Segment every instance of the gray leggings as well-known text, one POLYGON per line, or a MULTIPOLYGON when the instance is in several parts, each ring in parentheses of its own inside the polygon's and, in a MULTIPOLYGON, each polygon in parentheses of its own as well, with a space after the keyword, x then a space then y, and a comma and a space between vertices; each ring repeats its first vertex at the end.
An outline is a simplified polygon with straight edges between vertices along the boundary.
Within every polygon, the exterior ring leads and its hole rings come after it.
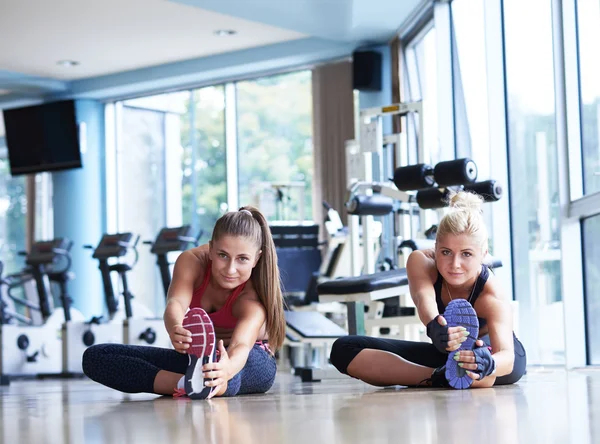
MULTIPOLYGON (((189 360, 188 355, 182 354, 173 350, 154 347, 113 344, 100 344, 89 347, 83 354, 83 372, 91 379, 108 387, 127 393, 154 393, 154 381, 159 371, 164 370, 185 375, 189 360)), ((256 393, 264 393, 270 389, 274 382, 276 371, 276 361, 263 345, 257 343, 251 350, 244 368, 229 381, 227 390, 223 396, 232 396, 256 393)))

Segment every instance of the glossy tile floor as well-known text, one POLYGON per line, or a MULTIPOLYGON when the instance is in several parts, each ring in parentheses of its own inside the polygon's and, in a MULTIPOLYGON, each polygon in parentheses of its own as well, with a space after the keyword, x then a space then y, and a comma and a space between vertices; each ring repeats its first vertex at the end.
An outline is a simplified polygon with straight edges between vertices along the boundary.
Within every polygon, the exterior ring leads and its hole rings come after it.
POLYGON ((375 388, 349 378, 305 385, 287 373, 279 373, 275 386, 268 394, 207 401, 194 401, 149 395, 127 395, 112 391, 87 380, 37 380, 13 381, 9 387, 0 387, 0 443, 258 443, 436 443, 451 444, 482 443, 600 443, 600 369, 591 369, 570 371, 533 368, 517 385, 490 389, 460 391, 435 389, 375 388))

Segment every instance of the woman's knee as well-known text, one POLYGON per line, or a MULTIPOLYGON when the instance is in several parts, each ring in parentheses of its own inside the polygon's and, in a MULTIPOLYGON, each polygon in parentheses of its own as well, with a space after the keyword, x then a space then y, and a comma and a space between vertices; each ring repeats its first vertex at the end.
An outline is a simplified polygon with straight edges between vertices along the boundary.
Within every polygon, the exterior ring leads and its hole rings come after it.
POLYGON ((110 348, 113 344, 98 344, 88 347, 84 352, 82 358, 82 365, 83 373, 87 376, 93 379, 93 377, 95 370, 100 369, 102 365, 101 361, 103 356, 110 352, 110 348))
POLYGON ((92 374, 94 369, 98 364, 97 361, 100 350, 98 349, 99 345, 94 345, 87 348, 84 352, 82 358, 82 366, 83 372, 86 376, 91 377, 90 374, 92 374))
POLYGON ((330 363, 342 373, 347 374, 347 370, 348 366, 361 351, 367 347, 362 336, 345 336, 339 338, 333 343, 330 354, 330 363))

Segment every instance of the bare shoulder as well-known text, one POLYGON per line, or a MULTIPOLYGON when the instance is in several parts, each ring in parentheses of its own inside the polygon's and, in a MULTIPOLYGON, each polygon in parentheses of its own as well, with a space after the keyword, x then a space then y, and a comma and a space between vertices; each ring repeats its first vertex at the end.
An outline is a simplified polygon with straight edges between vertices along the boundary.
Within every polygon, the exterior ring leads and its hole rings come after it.
POLYGON ((208 247, 201 246, 182 252, 177 259, 173 272, 173 282, 177 283, 183 281, 192 283, 195 287, 198 281, 204 275, 208 261, 208 247))
POLYGON ((434 254, 433 250, 415 250, 409 255, 406 266, 407 273, 410 282, 411 278, 429 278, 433 283, 437 278, 437 268, 435 262, 434 254))
POLYGON ((204 245, 184 251, 178 257, 176 261, 176 265, 183 266, 181 265, 190 266, 198 266, 204 269, 208 262, 209 257, 208 254, 208 245, 204 245))
POLYGON ((504 290, 495 276, 490 275, 481 294, 477 299, 475 308, 479 315, 485 318, 501 316, 510 313, 511 307, 504 290))
POLYGON ((194 256, 197 260, 203 263, 208 262, 209 249, 209 245, 208 244, 204 244, 185 251, 181 256, 186 255, 190 256, 194 256))
POLYGON ((433 250, 414 250, 409 256, 407 262, 407 268, 411 266, 420 266, 418 267, 427 266, 431 266, 435 267, 435 263, 433 250))
POLYGON ((257 293, 254 288, 251 281, 248 281, 243 290, 240 294, 232 307, 233 315, 238 318, 250 315, 250 316, 257 315, 262 317, 266 317, 266 310, 259 298, 257 293))
POLYGON ((244 288, 238 297, 236 302, 239 301, 255 301, 260 303, 260 300, 258 295, 254 287, 252 280, 248 280, 244 288))

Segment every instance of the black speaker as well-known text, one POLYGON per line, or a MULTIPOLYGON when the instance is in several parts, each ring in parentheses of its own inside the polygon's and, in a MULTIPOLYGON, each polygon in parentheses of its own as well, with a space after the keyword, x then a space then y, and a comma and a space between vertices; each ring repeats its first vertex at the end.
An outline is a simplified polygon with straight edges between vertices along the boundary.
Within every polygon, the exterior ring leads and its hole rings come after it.
POLYGON ((380 53, 375 51, 358 51, 353 53, 353 88, 362 91, 381 91, 382 75, 382 57, 380 53))

